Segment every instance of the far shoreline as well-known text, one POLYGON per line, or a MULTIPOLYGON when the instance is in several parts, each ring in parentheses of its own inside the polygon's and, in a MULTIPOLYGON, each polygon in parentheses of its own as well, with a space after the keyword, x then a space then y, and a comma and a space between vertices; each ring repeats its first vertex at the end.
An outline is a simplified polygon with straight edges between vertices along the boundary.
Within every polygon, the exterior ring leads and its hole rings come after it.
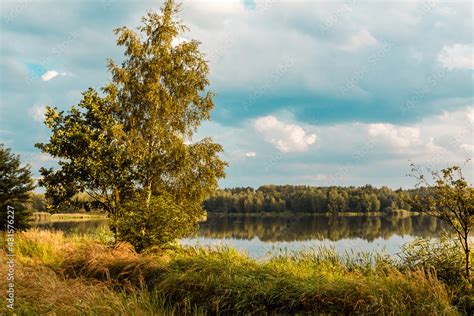
MULTIPOLYGON (((420 212, 414 212, 403 210, 393 210, 395 211, 383 212, 342 212, 332 213, 328 212, 324 213, 294 212, 251 212, 243 213, 221 212, 206 212, 206 215, 200 220, 201 222, 205 221, 210 217, 292 217, 315 216, 315 217, 322 216, 327 217, 331 216, 338 217, 402 217, 419 216, 424 214, 420 212)), ((107 220, 108 218, 106 214, 102 213, 54 213, 53 214, 46 212, 34 212, 32 215, 32 222, 59 222, 78 221, 101 220, 107 220)))
POLYGON ((342 212, 332 213, 328 212, 322 213, 298 212, 250 212, 244 213, 222 212, 207 212, 207 217, 239 216, 258 217, 262 217, 279 216, 283 217, 294 216, 340 216, 347 217, 366 216, 371 217, 394 216, 403 217, 424 215, 420 212, 414 212, 403 210, 393 210, 395 211, 383 212, 342 212))

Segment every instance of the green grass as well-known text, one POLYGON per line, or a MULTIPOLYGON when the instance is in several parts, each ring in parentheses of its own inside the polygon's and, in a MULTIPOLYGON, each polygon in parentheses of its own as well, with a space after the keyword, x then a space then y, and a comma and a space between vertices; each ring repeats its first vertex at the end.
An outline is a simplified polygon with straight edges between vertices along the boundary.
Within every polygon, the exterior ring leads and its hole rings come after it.
MULTIPOLYGON (((403 267, 382 256, 376 255, 361 256, 355 259, 337 256, 333 250, 321 249, 303 253, 288 253, 263 261, 257 261, 232 249, 181 248, 155 249, 146 254, 137 254, 127 243, 112 247, 104 243, 101 235, 85 236, 65 236, 61 233, 34 230, 16 235, 17 255, 17 314, 45 314, 50 313, 74 315, 86 314, 97 315, 160 315, 223 314, 227 315, 257 313, 266 314, 351 314, 432 315, 453 315, 462 314, 463 310, 454 306, 455 299, 451 287, 437 279, 436 271, 413 264, 403 267)), ((3 261, 0 269, 7 269, 3 261)), ((470 308, 464 306, 464 313, 470 308)))

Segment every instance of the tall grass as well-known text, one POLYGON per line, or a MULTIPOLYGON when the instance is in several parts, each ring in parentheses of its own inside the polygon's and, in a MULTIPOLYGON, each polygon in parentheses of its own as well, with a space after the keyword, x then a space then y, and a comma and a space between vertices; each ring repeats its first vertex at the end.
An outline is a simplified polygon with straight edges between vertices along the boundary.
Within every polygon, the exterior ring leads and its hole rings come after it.
POLYGON ((451 305, 445 286, 431 273, 420 270, 402 273, 393 267, 373 265, 368 263, 348 265, 331 252, 324 253, 320 256, 304 254, 300 257, 279 257, 263 262, 258 262, 231 249, 209 250, 200 248, 183 250, 172 257, 166 256, 139 256, 128 248, 120 249, 98 248, 94 246, 77 251, 66 258, 62 266, 67 273, 76 277, 92 278, 116 283, 127 286, 144 287, 180 310, 192 310, 196 307, 203 311, 213 314, 276 313, 321 313, 328 314, 373 313, 406 315, 437 314, 455 315, 455 310, 451 305))
POLYGON ((384 256, 360 256, 355 259, 338 256, 332 249, 321 249, 304 253, 287 253, 262 261, 256 261, 232 249, 180 248, 164 250, 157 249, 154 253, 138 255, 127 243, 112 247, 99 242, 95 238, 77 237, 66 237, 60 233, 51 233, 32 231, 18 235, 18 253, 21 266, 19 300, 18 306, 19 314, 37 309, 40 313, 54 311, 58 314, 95 314, 108 315, 115 311, 116 315, 191 314, 376 314, 407 315, 455 315, 461 313, 452 304, 452 298, 446 285, 437 278, 435 271, 414 266, 402 269, 384 256))
MULTIPOLYGON (((43 265, 58 265, 63 252, 67 246, 63 232, 56 232, 44 231, 33 229, 32 230, 16 234, 15 243, 16 250, 15 251, 17 258, 23 263, 29 264, 31 265, 35 263, 43 265)), ((67 242, 71 243, 72 239, 67 242)))
MULTIPOLYGON (((444 283, 448 285, 450 295, 453 299, 453 303, 463 312, 470 315, 474 315, 474 290, 473 285, 470 281, 466 279, 465 270, 464 254, 457 241, 448 235, 443 235, 440 239, 433 241, 422 239, 417 239, 403 248, 398 266, 399 270, 404 271, 411 271, 415 269, 420 269, 432 271, 444 283)), ((474 259, 471 255, 471 266, 473 266, 474 259)))
MULTIPOLYGON (((106 283, 95 280, 80 278, 65 278, 53 270, 43 266, 26 266, 18 263, 16 267, 15 290, 15 311, 16 315, 117 315, 180 315, 178 308, 168 307, 164 299, 144 289, 131 287, 114 290, 106 283)), ((0 315, 9 315, 11 311, 6 308, 4 304, 0 304, 0 315)), ((6 265, 0 263, 0 275, 6 274, 6 265)), ((3 290, 0 294, 0 299, 5 302, 5 294, 3 290)))

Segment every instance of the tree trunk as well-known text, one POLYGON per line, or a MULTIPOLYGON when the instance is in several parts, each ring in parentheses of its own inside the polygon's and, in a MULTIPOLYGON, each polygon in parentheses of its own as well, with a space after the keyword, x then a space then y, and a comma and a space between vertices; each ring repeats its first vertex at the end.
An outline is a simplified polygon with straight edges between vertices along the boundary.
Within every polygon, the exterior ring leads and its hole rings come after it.
POLYGON ((149 207, 151 199, 152 191, 152 185, 151 180, 148 184, 147 182, 146 189, 146 206, 149 207))
POLYGON ((120 209, 120 192, 117 187, 114 187, 113 190, 114 203, 113 212, 113 230, 114 240, 116 244, 118 241, 119 230, 117 225, 118 219, 120 215, 118 213, 120 209))
POLYGON ((114 219, 114 223, 112 229, 114 239, 114 243, 117 244, 118 240, 117 241, 118 235, 116 222, 114 219))
POLYGON ((467 234, 465 237, 464 235, 465 249, 465 261, 466 277, 468 281, 471 281, 470 274, 470 252, 468 236, 467 234))
POLYGON ((115 210, 117 210, 119 206, 120 202, 120 194, 119 190, 115 187, 113 188, 114 198, 114 206, 115 210))
POLYGON ((468 280, 470 281, 470 262, 469 264, 470 258, 470 252, 468 249, 466 252, 466 275, 468 280))

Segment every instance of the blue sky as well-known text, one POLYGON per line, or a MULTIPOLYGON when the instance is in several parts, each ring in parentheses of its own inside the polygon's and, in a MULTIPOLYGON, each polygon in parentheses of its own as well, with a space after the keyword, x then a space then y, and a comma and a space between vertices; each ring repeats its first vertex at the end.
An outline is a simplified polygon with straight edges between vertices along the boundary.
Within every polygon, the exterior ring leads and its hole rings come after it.
MULTIPOLYGON (((411 187, 414 181, 407 177, 410 160, 425 166, 440 168, 473 156, 474 147, 473 134, 474 119, 473 86, 473 22, 471 2, 421 1, 378 2, 374 1, 251 1, 195 1, 183 1, 181 19, 192 29, 179 40, 198 39, 209 60, 211 88, 217 95, 211 122, 204 122, 194 139, 210 136, 225 147, 223 158, 231 164, 221 186, 258 186, 263 184, 360 185, 366 184, 411 187)), ((1 85, 0 140, 30 163, 35 174, 40 166, 52 166, 56 163, 33 147, 34 143, 48 140, 49 131, 41 124, 45 104, 67 109, 80 101, 81 92, 90 87, 101 88, 110 78, 105 66, 108 57, 120 62, 123 53, 115 44, 114 28, 122 26, 136 27, 147 9, 159 9, 161 1, 1 1, 1 85)), ((472 182, 472 163, 466 173, 472 182)))

